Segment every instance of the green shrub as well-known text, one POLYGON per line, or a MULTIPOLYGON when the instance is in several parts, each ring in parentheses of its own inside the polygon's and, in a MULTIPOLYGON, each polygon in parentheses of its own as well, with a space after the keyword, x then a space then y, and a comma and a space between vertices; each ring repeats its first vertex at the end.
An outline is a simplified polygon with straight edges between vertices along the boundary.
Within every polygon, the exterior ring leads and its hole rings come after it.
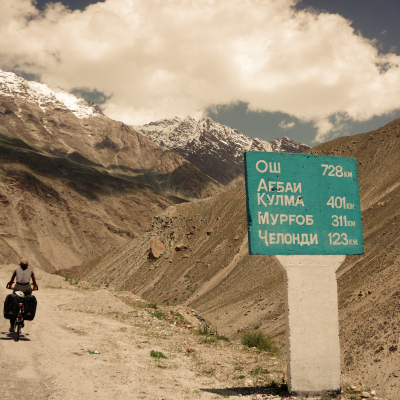
POLYGON ((72 285, 76 285, 80 282, 79 281, 75 281, 72 277, 69 277, 68 274, 65 278, 65 281, 69 282, 71 286, 72 285))
POLYGON ((165 319, 166 315, 161 311, 159 310, 151 313, 150 314, 159 319, 165 319))
POLYGON ((176 312, 172 310, 170 310, 170 314, 173 316, 177 317, 180 321, 180 322, 184 322, 184 317, 178 312, 176 312))
POLYGON ((225 336, 221 335, 219 335, 217 331, 212 328, 211 326, 204 324, 197 329, 196 334, 202 336, 206 336, 206 338, 202 341, 205 343, 214 343, 218 341, 218 340, 222 340, 228 342, 229 342, 229 338, 225 336))
POLYGON ((146 306, 148 307, 146 308, 150 308, 157 309, 158 307, 158 305, 156 301, 154 300, 150 300, 152 301, 147 302, 146 306))
POLYGON ((210 335, 211 334, 211 330, 209 326, 207 325, 203 325, 199 326, 196 332, 197 335, 206 336, 210 335))
POLYGON ((153 350, 150 353, 150 355, 151 357, 160 359, 161 358, 165 359, 167 358, 162 352, 158 352, 153 350))
POLYGON ((216 336, 218 340, 222 340, 228 342, 230 342, 229 338, 223 335, 219 335, 217 332, 216 336))
POLYGON ((241 341, 242 345, 250 348, 254 347, 262 351, 268 352, 272 354, 278 353, 278 349, 275 343, 271 338, 260 331, 252 331, 244 333, 241 337, 241 341))

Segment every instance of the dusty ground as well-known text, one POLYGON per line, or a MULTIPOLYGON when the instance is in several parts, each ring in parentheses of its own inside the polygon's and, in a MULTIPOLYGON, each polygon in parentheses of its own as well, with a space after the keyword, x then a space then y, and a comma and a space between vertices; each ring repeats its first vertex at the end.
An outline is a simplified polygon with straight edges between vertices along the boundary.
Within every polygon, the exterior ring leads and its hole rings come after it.
MULTIPOLYGON (((132 295, 100 289, 94 289, 84 284, 72 284, 64 278, 36 270, 40 290, 36 294, 38 301, 38 310, 34 321, 26 322, 20 342, 15 342, 15 335, 8 332, 8 321, 2 318, 0 324, 0 354, 1 372, 0 391, 2 399, 76 399, 80 398, 91 399, 216 399, 231 395, 250 398, 258 394, 266 395, 267 389, 258 387, 274 380, 281 381, 285 367, 282 360, 222 340, 209 344, 202 343, 204 337, 196 335, 187 328, 187 324, 195 325, 198 318, 187 316, 188 323, 182 323, 177 316, 175 324, 157 318, 150 314, 161 310, 152 308, 146 309, 140 299, 132 295), (149 356, 152 350, 163 353, 167 358, 159 359, 149 356), (125 303, 116 297, 124 297, 125 303), (101 354, 89 354, 95 350, 101 354), (133 304, 129 307, 125 302, 133 304)), ((0 271, 0 296, 4 299, 8 291, 5 287, 14 267, 2 265, 0 271)), ((186 311, 181 308, 182 316, 186 311)))
MULTIPOLYGON (((27 321, 20 342, 15 342, 15 334, 8 332, 8 320, 0 319, 0 360, 1 370, 0 391, 2 400, 28 398, 32 400, 119 399, 179 400, 233 398, 255 399, 290 398, 287 392, 282 391, 282 384, 286 379, 286 363, 282 354, 273 355, 246 348, 237 342, 215 340, 215 335, 208 337, 210 343, 205 343, 205 336, 196 334, 197 329, 203 326, 196 312, 184 306, 168 307, 145 301, 129 292, 115 291, 93 287, 86 283, 68 280, 37 269, 36 273, 40 290, 35 293, 38 300, 38 310, 34 321, 27 321), (155 358, 150 355, 151 351, 162 353, 167 358, 155 358)), ((0 297, 4 299, 9 291, 4 288, 15 266, 11 265, 0 265, 0 297)), ((359 385, 356 391, 346 391, 338 399, 359 399, 361 391, 367 389, 359 385)), ((342 386, 348 389, 351 384, 357 384, 343 376, 342 386)))

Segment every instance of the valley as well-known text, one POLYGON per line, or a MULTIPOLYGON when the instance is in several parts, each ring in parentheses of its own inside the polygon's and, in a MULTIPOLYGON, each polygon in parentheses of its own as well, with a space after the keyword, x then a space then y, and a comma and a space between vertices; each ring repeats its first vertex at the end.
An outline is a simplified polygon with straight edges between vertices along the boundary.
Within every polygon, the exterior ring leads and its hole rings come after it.
MULTIPOLYGON (((161 215, 155 218, 148 232, 80 271, 76 270, 77 276, 98 285, 109 285, 130 290, 148 299, 156 299, 166 304, 186 304, 194 308, 226 335, 236 338, 243 329, 257 328, 271 335, 283 348, 285 344, 285 326, 283 292, 284 272, 274 256, 248 256, 244 187, 239 187, 208 199, 170 207, 161 215), (157 261, 147 258, 151 237, 157 237, 165 243, 166 251, 157 261), (186 249, 177 251, 176 243, 182 243, 186 249)), ((349 137, 343 137, 311 149, 309 153, 353 157, 357 158, 364 237, 365 254, 348 256, 338 271, 340 335, 342 356, 342 371, 372 387, 379 386, 388 398, 397 398, 399 388, 395 381, 398 372, 398 275, 400 256, 397 244, 400 232, 399 215, 400 204, 398 155, 400 150, 399 119, 376 131, 349 137)))
MULTIPOLYGON (((86 310, 62 308, 87 303, 100 294, 113 304, 116 296, 133 296, 136 302, 154 302, 167 309, 190 308, 203 317, 213 328, 236 344, 244 331, 257 330, 271 336, 284 353, 285 346, 284 270, 274 256, 249 256, 248 251, 244 182, 242 161, 245 149, 289 151, 286 145, 302 147, 285 137, 272 143, 248 140, 239 132, 208 119, 197 121, 191 119, 156 122, 147 127, 147 133, 165 135, 152 141, 140 133, 141 127, 132 127, 106 117, 93 104, 52 91, 43 86, 0 71, 0 262, 3 281, 22 257, 28 258, 43 280, 43 312, 55 312, 63 322, 49 325, 59 344, 68 339, 65 332, 75 337, 74 346, 88 347, 92 329, 96 328, 94 345, 107 340, 101 331, 108 328, 115 333, 106 352, 118 347, 118 360, 107 358, 96 364, 97 375, 89 378, 94 381, 104 374, 109 364, 125 377, 111 392, 151 399, 151 392, 137 385, 129 392, 124 392, 135 380, 167 389, 154 392, 161 398, 194 398, 193 390, 208 387, 210 391, 195 394, 202 398, 217 398, 230 393, 221 391, 236 384, 225 374, 212 382, 201 383, 196 373, 180 376, 192 368, 182 347, 174 365, 152 363, 137 348, 148 340, 131 319, 127 324, 101 317, 101 322, 86 310), (174 397, 174 372, 183 381, 180 397, 174 397), (152 240, 157 242, 162 250, 158 257, 149 257, 152 240), (140 361, 130 364, 130 372, 124 375, 122 365, 133 355, 140 361), (156 371, 171 372, 159 379, 156 371), (155 380, 146 381, 149 368, 155 380), (60 297, 52 307, 52 296, 60 297), (239 136, 245 145, 237 146, 239 136), (234 134, 231 143, 225 139, 234 134), (70 281, 81 282, 75 287, 70 281)), ((341 137, 306 150, 310 154, 356 157, 359 178, 365 254, 348 256, 338 271, 340 336, 343 383, 376 389, 382 399, 399 399, 399 277, 400 253, 398 242, 400 235, 400 120, 395 120, 377 130, 349 137, 341 137)), ((59 388, 78 381, 79 375, 72 371, 74 355, 83 360, 80 349, 69 347, 66 378, 53 378, 49 375, 58 358, 46 351, 40 396, 58 399, 77 394, 59 388)), ((29 358, 33 360, 50 337, 39 328, 46 324, 45 314, 32 323, 32 342, 14 343, 2 325, 4 345, 32 345, 29 358)), ((175 339, 198 345, 168 325, 166 335, 165 347, 176 346, 175 339)), ((83 395, 107 396, 106 385, 84 388, 83 395)), ((215 359, 227 350, 220 344, 201 349, 215 359)), ((158 322, 140 314, 149 323, 145 331, 158 322)), ((157 342, 150 340, 145 346, 147 354, 157 342)), ((262 368, 267 368, 270 359, 262 359, 262 368)), ((84 369, 88 373, 90 362, 86 359, 84 369)), ((284 374, 275 374, 272 379, 282 379, 284 374)), ((240 383, 244 387, 256 386, 255 380, 247 385, 240 383)), ((201 360, 204 371, 209 360, 201 360)), ((52 344, 48 347, 57 353, 56 347, 52 344)), ((32 374, 33 362, 27 368, 32 374)))

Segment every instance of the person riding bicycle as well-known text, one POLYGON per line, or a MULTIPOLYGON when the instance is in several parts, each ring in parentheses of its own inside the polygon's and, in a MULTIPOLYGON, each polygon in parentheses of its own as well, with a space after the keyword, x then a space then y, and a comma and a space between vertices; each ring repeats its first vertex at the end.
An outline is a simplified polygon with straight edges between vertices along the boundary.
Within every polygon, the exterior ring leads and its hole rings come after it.
MULTIPOLYGON (((20 263, 20 268, 18 268, 14 271, 10 281, 7 286, 14 291, 13 293, 20 291, 24 293, 24 295, 31 295, 33 290, 38 290, 37 289, 37 285, 35 277, 33 270, 29 269, 28 268, 29 263, 27 259, 22 259, 20 263), (13 282, 16 277, 16 285, 12 288, 13 282), (33 289, 30 284, 30 279, 32 279, 33 285, 33 289)), ((15 318, 10 319, 10 326, 9 331, 14 333, 15 318)))

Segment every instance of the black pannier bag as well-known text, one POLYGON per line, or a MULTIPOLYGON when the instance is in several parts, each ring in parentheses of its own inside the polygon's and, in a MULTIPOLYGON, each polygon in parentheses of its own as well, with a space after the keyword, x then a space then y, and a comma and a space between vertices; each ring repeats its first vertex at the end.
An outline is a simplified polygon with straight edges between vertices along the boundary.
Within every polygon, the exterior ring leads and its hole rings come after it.
POLYGON ((28 295, 23 298, 24 306, 24 320, 30 321, 34 319, 36 311, 37 305, 37 301, 35 296, 33 295, 28 295))
POLYGON ((16 318, 16 317, 18 313, 18 304, 20 300, 20 297, 15 294, 11 294, 7 295, 5 300, 4 303, 4 309, 3 314, 6 319, 16 318))

